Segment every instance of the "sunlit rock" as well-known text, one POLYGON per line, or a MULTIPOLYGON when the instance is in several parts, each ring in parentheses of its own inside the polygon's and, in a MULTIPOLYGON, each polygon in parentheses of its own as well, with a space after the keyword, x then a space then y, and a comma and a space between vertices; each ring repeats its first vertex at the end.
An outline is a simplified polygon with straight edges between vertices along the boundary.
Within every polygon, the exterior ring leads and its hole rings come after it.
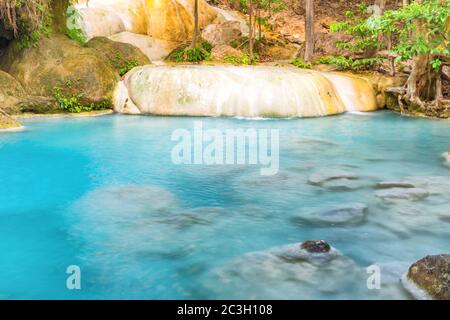
POLYGON ((249 27, 247 21, 239 15, 239 13, 230 10, 226 10, 216 7, 212 7, 213 10, 217 13, 217 17, 216 21, 220 23, 221 22, 234 21, 239 22, 240 28, 240 30, 243 36, 248 36, 249 34, 249 27))
POLYGON ((96 34, 96 36, 111 36, 113 30, 117 30, 117 32, 126 31, 141 34, 147 34, 147 17, 143 0, 78 0, 75 6, 81 13, 83 20, 82 25, 88 26, 90 30, 95 30, 98 32, 102 32, 105 34, 96 34), (117 28, 122 25, 124 29, 119 30, 117 28), (106 16, 102 16, 103 12, 106 16), (120 23, 117 18, 117 16, 120 20, 120 23))
MULTIPOLYGON (((182 42, 191 38, 194 28, 194 19, 193 15, 194 11, 194 0, 144 0, 147 20, 147 34, 153 37, 169 41, 175 41, 182 42)), ((212 22, 216 16, 215 12, 203 1, 199 1, 199 26, 201 28, 212 22)))
POLYGON ((347 111, 374 111, 378 109, 376 98, 371 84, 368 80, 353 75, 333 73, 323 73, 333 84, 345 106, 347 111))
POLYGON ((353 204, 339 205, 319 210, 312 210, 300 213, 295 217, 295 221, 300 223, 319 227, 336 226, 344 226, 360 224, 365 221, 368 209, 367 205, 359 203, 355 203, 353 204))
POLYGON ((402 279, 402 282, 406 289, 418 299, 450 300, 450 254, 442 254, 440 255, 426 256, 426 257, 414 263, 409 269, 402 279))
POLYGON ((110 36, 109 38, 114 41, 130 44, 140 49, 151 61, 155 61, 164 60, 169 54, 178 44, 173 42, 164 40, 158 39, 144 35, 137 34, 129 32, 123 32, 110 36))
POLYGON ((126 30, 123 21, 120 16, 113 12, 109 10, 98 8, 81 8, 78 10, 80 14, 79 19, 80 26, 87 40, 91 39, 95 37, 107 37, 112 35, 118 33, 122 32, 126 30))
MULTIPOLYGON (((355 86, 350 85, 342 91, 335 87, 336 76, 332 82, 324 73, 296 68, 285 68, 261 66, 256 67, 216 66, 191 66, 148 66, 134 70, 125 77, 124 82, 130 98, 142 114, 175 115, 206 116, 233 116, 273 118, 278 117, 305 117, 322 116, 340 113, 353 109, 357 106, 361 106, 365 110, 368 97, 373 96, 373 91, 369 84, 356 80, 355 86)), ((122 105, 116 103, 116 112, 126 112, 122 105)), ((354 79, 350 77, 345 82, 352 84, 354 79)))
POLYGON ((202 32, 202 38, 206 40, 214 46, 221 45, 229 45, 231 41, 238 39, 243 35, 240 29, 240 25, 238 21, 227 21, 222 23, 216 24, 211 24, 205 27, 202 32))

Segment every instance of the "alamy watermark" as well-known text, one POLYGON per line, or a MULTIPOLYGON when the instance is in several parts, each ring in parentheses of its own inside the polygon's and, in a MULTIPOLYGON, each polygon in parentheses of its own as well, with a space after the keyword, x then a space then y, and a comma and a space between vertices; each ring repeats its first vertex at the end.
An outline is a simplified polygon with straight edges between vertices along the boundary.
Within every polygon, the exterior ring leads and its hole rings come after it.
POLYGON ((178 129, 173 132, 171 138, 172 141, 178 142, 173 148, 171 154, 171 159, 174 164, 197 165, 259 165, 261 175, 268 176, 277 174, 279 170, 279 131, 276 129, 266 129, 244 128, 222 130, 218 129, 203 129, 203 121, 195 121, 193 130, 178 129))

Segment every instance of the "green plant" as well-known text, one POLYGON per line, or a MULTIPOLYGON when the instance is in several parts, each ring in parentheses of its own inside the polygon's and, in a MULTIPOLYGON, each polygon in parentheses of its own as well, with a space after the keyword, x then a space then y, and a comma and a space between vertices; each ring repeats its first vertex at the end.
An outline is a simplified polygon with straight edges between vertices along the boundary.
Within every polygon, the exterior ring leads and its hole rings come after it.
POLYGON ((88 103, 84 101, 85 94, 82 92, 74 93, 75 90, 74 85, 75 84, 72 80, 68 80, 61 85, 63 86, 57 86, 53 88, 53 95, 61 110, 65 112, 73 113, 88 112, 95 110, 101 110, 106 109, 110 107, 112 103, 108 100, 104 100, 100 102, 96 103, 92 102, 88 103))
POLYGON ((119 52, 117 52, 112 59, 112 63, 114 67, 122 77, 124 75, 134 68, 138 66, 139 66, 139 62, 134 59, 130 60, 125 59, 119 52))
POLYGON ((311 69, 312 65, 309 63, 305 63, 303 59, 299 58, 295 58, 291 63, 293 65, 299 68, 306 69, 311 69))
POLYGON ((66 32, 69 37, 75 41, 82 45, 86 43, 88 40, 84 32, 81 28, 77 27, 79 26, 79 22, 82 18, 79 11, 73 7, 72 7, 70 11, 68 13, 67 18, 70 23, 71 27, 68 27, 66 32))
POLYGON ((52 18, 50 7, 50 0, 2 0, 0 3, 0 23, 8 30, 12 30, 16 39, 18 39, 19 49, 36 46, 39 40, 44 36, 48 36, 51 32, 52 18))
POLYGON ((84 95, 84 93, 80 93, 74 96, 65 96, 63 92, 63 89, 59 87, 55 87, 53 91, 54 98, 55 98, 60 108, 64 111, 71 113, 79 113, 83 111, 90 111, 93 109, 88 108, 81 103, 80 100, 84 95))
POLYGON ((352 70, 356 71, 367 70, 372 68, 378 65, 382 62, 382 59, 378 57, 368 58, 363 58, 357 59, 347 58, 343 56, 325 56, 327 57, 322 57, 314 61, 314 64, 327 64, 334 65, 341 69, 346 70, 352 70))
POLYGON ((212 45, 208 41, 202 40, 200 46, 194 47, 187 46, 185 45, 180 47, 176 49, 169 55, 168 59, 177 62, 189 62, 193 63, 203 61, 209 59, 211 55, 212 45))
POLYGON ((231 64, 236 65, 249 65, 256 64, 259 60, 259 56, 256 54, 254 54, 253 59, 249 57, 251 56, 245 53, 241 55, 243 56, 238 57, 231 55, 225 54, 224 57, 224 61, 231 64))

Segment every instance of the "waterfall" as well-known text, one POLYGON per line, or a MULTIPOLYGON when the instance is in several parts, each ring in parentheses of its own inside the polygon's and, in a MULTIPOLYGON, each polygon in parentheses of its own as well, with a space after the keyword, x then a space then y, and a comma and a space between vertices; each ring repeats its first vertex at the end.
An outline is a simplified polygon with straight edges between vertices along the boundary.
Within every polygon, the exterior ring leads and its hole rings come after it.
POLYGON ((377 109, 375 95, 370 83, 363 79, 353 76, 287 67, 251 66, 217 66, 188 65, 184 66, 146 66, 135 69, 128 73, 120 84, 116 93, 115 110, 120 113, 183 116, 230 116, 275 118, 276 117, 309 117, 330 115, 351 111, 371 111, 377 109))

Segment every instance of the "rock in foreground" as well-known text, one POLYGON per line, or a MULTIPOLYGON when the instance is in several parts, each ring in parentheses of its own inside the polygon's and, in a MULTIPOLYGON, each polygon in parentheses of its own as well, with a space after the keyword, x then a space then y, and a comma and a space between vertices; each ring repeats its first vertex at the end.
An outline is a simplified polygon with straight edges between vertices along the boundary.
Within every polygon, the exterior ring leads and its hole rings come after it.
POLYGON ((414 263, 409 269, 407 273, 402 280, 405 288, 413 294, 416 298, 425 299, 450 300, 450 254, 442 254, 440 255, 426 256, 426 257, 414 263))

